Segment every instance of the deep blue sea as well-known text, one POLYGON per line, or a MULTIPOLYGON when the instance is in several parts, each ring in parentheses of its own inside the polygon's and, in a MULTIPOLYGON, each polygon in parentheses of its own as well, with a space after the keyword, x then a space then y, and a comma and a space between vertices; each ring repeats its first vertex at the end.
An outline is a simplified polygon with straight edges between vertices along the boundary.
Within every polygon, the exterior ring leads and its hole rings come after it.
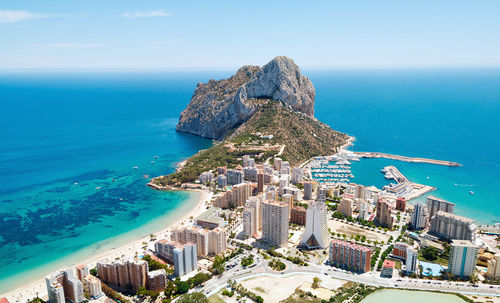
MULTIPOLYGON (((113 239, 138 237, 147 234, 151 228, 161 226, 164 217, 197 198, 193 194, 156 192, 144 186, 150 177, 171 172, 177 162, 212 144, 210 140, 174 132, 178 116, 189 101, 197 82, 226 77, 233 72, 186 72, 0 73, 0 263, 0 294, 61 266, 75 254, 84 257, 105 245, 114 245, 113 239)), ((316 88, 316 117, 334 128, 357 137, 353 150, 375 151, 456 161, 465 165, 457 168, 383 160, 368 159, 353 164, 354 182, 379 187, 387 183, 380 171, 385 165, 394 164, 412 181, 437 187, 433 194, 456 203, 456 213, 474 218, 480 223, 500 222, 500 203, 497 193, 500 188, 500 122, 500 69, 443 70, 369 70, 304 71, 311 79, 316 88)))

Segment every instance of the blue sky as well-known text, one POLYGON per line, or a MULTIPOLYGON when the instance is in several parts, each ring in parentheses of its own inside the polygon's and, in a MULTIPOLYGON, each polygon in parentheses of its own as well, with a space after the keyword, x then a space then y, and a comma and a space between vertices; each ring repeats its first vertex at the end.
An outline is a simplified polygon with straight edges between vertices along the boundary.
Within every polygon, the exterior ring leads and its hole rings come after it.
POLYGON ((346 1, 157 1, 147 0, 137 1, 121 0, 115 1, 18 0, 0 2, 0 69, 27 68, 56 69, 60 68, 121 69, 188 69, 233 68, 246 64, 262 65, 278 54, 292 57, 301 67, 320 68, 483 67, 500 67, 500 1, 383 1, 346 1))

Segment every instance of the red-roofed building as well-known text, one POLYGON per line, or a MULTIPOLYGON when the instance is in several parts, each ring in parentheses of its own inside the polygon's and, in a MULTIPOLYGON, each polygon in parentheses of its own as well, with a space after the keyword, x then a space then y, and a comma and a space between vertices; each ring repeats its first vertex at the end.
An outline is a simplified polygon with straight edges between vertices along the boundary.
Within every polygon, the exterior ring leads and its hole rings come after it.
POLYGON ((8 298, 3 297, 1 298, 0 299, 0 303, 8 303, 10 302, 6 299, 8 298))
POLYGON ((396 242, 394 245, 392 253, 394 257, 404 260, 406 260, 407 252, 407 250, 409 246, 407 243, 401 242, 396 242))
POLYGON ((382 277, 392 278, 394 269, 395 267, 395 262, 391 260, 385 260, 382 267, 381 276, 382 277))

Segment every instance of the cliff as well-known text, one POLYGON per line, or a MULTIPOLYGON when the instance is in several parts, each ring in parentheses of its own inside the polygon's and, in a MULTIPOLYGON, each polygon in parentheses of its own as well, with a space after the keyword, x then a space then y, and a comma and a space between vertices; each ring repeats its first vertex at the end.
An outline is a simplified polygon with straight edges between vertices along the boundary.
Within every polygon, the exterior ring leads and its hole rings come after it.
POLYGON ((204 137, 216 139, 221 139, 231 130, 246 121, 255 114, 257 110, 263 103, 262 99, 270 99, 279 101, 297 111, 302 112, 311 117, 314 115, 314 106, 315 90, 310 80, 301 74, 298 66, 288 57, 280 56, 275 58, 261 68, 257 66, 243 66, 230 78, 217 81, 211 80, 205 84, 199 83, 188 106, 181 114, 176 129, 178 131, 195 134, 204 137))

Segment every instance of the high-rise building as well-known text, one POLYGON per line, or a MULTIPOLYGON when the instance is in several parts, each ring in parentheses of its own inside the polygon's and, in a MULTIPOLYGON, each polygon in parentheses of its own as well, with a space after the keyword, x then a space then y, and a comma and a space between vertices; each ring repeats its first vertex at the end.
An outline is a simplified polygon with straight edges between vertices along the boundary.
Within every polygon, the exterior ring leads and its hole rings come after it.
POLYGON ((255 217, 256 229, 258 232, 262 227, 262 219, 261 212, 262 204, 261 197, 260 197, 253 196, 248 198, 245 204, 247 206, 254 208, 256 213, 255 217))
POLYGON ((258 173, 257 176, 257 189, 259 193, 262 193, 264 191, 265 179, 264 173, 258 173))
POLYGON ((173 262, 173 250, 172 246, 175 246, 177 242, 181 244, 192 243, 197 244, 197 250, 198 256, 216 255, 226 250, 227 235, 225 229, 220 226, 210 230, 205 229, 200 226, 188 226, 172 230, 171 238, 172 242, 167 241, 163 239, 156 242, 155 247, 156 252, 161 256, 173 262))
POLYGON ((64 303, 66 302, 64 292, 63 285, 56 281, 47 281, 47 279, 46 279, 48 295, 50 303, 64 303))
POLYGON ((376 216, 375 220, 381 225, 384 226, 391 228, 393 224, 394 220, 394 218, 392 215, 390 206, 388 202, 382 199, 379 199, 377 203, 376 216))
POLYGON ((279 247, 287 246, 288 240, 289 216, 289 205, 285 203, 281 203, 273 201, 264 201, 262 204, 262 240, 274 246, 279 247))
POLYGON ((398 210, 404 212, 406 211, 406 199, 403 197, 398 197, 396 201, 396 210, 398 210))
POLYGON ((426 203, 429 214, 429 218, 432 218, 436 212, 441 211, 449 213, 454 213, 455 204, 431 195, 427 197, 427 201, 426 203))
POLYGON ((489 261, 488 260, 487 274, 489 277, 495 279, 500 278, 500 253, 496 253, 498 254, 495 254, 493 259, 489 261))
POLYGON ((329 254, 329 260, 330 264, 335 266, 340 267, 359 272, 369 272, 371 264, 371 252, 370 248, 363 246, 344 241, 334 239, 330 241, 329 254))
POLYGON ((366 192, 367 192, 366 188, 362 185, 356 185, 355 192, 355 198, 362 199, 366 199, 366 192))
POLYGON ((477 256, 479 251, 479 247, 475 245, 471 242, 467 240, 453 240, 450 247, 449 260, 448 265, 448 269, 454 276, 458 276, 463 278, 471 276, 475 269, 477 256))
POLYGON ((291 171, 290 170, 290 165, 288 161, 282 161, 281 166, 280 174, 281 172, 281 174, 285 174, 289 175, 291 171))
POLYGON ((127 262, 130 279, 130 283, 132 291, 136 292, 140 287, 146 287, 147 281, 147 275, 149 270, 148 263, 144 260, 131 259, 127 262))
POLYGON ((242 161, 243 167, 248 167, 249 165, 250 155, 245 155, 243 156, 242 157, 242 161))
POLYGON ((239 170, 231 169, 230 169, 226 171, 227 182, 229 185, 233 185, 238 184, 243 182, 243 172, 239 170))
POLYGON ((284 188, 289 186, 289 176, 288 174, 284 174, 283 176, 282 174, 279 180, 279 194, 282 195, 284 194, 284 188))
POLYGON ((280 172, 281 170, 282 163, 282 159, 278 157, 275 157, 274 160, 274 169, 280 172))
POLYGON ((308 249, 317 248, 326 248, 328 245, 329 233, 327 223, 328 209, 326 204, 323 200, 319 200, 312 203, 307 209, 306 222, 305 230, 301 241, 301 245, 305 245, 308 249))
POLYGON ((308 182, 304 182, 304 194, 303 196, 304 200, 312 200, 313 198, 313 183, 310 181, 306 181, 308 182))
POLYGON ((73 269, 66 269, 66 270, 57 272, 53 274, 46 277, 46 284, 50 302, 61 302, 65 302, 65 299, 73 303, 78 303, 84 301, 83 291, 83 287, 82 283, 75 275, 73 269))
POLYGON ((222 174, 218 176, 217 179, 218 186, 221 188, 225 188, 227 185, 227 177, 224 175, 222 174))
POLYGON ((244 178, 244 180, 253 182, 257 182, 258 170, 256 167, 249 167, 251 166, 243 168, 244 178))
POLYGON ((348 217, 352 217, 353 213, 353 200, 348 198, 342 198, 341 201, 338 206, 338 211, 340 211, 344 216, 348 217))
POLYGON ((147 278, 147 274, 149 270, 148 263, 143 260, 130 259, 128 260, 121 260, 111 261, 105 260, 97 262, 97 271, 102 281, 113 286, 117 286, 124 289, 128 289, 136 292, 141 287, 146 287, 147 278))
POLYGON ((415 273, 417 272, 418 266, 418 251, 414 248, 410 246, 407 248, 406 255, 406 261, 405 263, 406 267, 406 271, 408 274, 415 273))
POLYGON ((87 293, 90 297, 95 298, 101 297, 103 294, 102 290, 101 281, 95 277, 91 275, 87 275, 83 280, 83 287, 84 293, 87 293))
POLYGON ((199 177, 199 180, 201 184, 206 184, 210 182, 212 182, 213 177, 213 173, 208 171, 206 172, 202 172, 199 177))
POLYGON ((189 243, 185 244, 179 244, 175 247, 174 252, 174 272, 177 277, 181 277, 197 269, 197 251, 196 244, 189 243))
POLYGON ((210 231, 209 232, 209 254, 213 255, 217 255, 221 253, 226 251, 227 237, 226 229, 219 227, 218 227, 210 231))
POLYGON ((167 275, 165 270, 163 269, 158 269, 160 270, 150 271, 148 274, 148 289, 152 291, 159 292, 165 290, 167 282, 167 275))
POLYGON ((365 220, 367 220, 369 216, 369 207, 367 202, 363 201, 360 203, 359 210, 358 219, 365 220))
POLYGON ((90 275, 88 266, 85 264, 81 264, 76 267, 76 274, 77 278, 81 281, 83 281, 84 278, 90 275))
POLYGON ((416 230, 420 230, 426 228, 428 224, 428 213, 427 208, 424 204, 420 203, 418 203, 414 205, 412 215, 411 213, 410 225, 412 229, 416 230))
POLYGON ((393 248, 392 255, 397 258, 404 260, 406 260, 407 254, 407 250, 409 246, 409 244, 402 242, 395 242, 393 248))
POLYGON ((299 167, 296 167, 292 168, 292 181, 291 179, 292 184, 297 184, 302 182, 303 178, 303 169, 299 167))
POLYGON ((462 240, 467 240, 474 241, 475 239, 476 226, 473 222, 473 220, 463 217, 442 211, 437 211, 434 215, 431 220, 430 228, 430 232, 431 232, 440 237, 449 240, 455 239, 462 240))
POLYGON ((295 206, 291 208, 290 217, 290 223, 292 223, 300 225, 306 225, 306 219, 307 213, 305 208, 300 206, 295 206))
POLYGON ((257 235, 257 226, 256 209, 252 207, 246 205, 243 211, 243 236, 246 238, 252 237, 256 235, 257 235))

